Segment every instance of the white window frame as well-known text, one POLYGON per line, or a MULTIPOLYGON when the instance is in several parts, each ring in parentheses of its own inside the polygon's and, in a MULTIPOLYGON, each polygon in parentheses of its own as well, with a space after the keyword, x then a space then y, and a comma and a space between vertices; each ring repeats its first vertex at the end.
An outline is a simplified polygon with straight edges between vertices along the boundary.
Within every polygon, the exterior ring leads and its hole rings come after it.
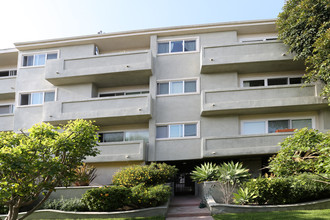
POLYGON ((100 95, 107 94, 113 94, 120 93, 124 93, 124 95, 121 95, 118 97, 123 96, 129 96, 144 95, 148 94, 151 92, 148 90, 132 90, 126 91, 128 90, 122 91, 118 90, 118 91, 101 92, 98 93, 98 98, 106 98, 117 97, 119 96, 114 96, 100 97, 100 95), (132 93, 135 92, 140 92, 140 94, 128 95, 126 94, 128 93, 132 93), (149 92, 147 93, 141 93, 143 92, 149 92))
POLYGON ((274 133, 269 133, 268 126, 268 122, 271 121, 289 120, 289 124, 290 128, 289 129, 293 128, 292 127, 292 120, 298 120, 311 119, 312 123, 312 128, 315 129, 315 116, 301 116, 299 117, 290 117, 272 118, 263 119, 247 120, 241 120, 241 125, 240 127, 241 135, 259 135, 272 134, 274 133), (265 122, 265 129, 264 133, 256 134, 244 134, 244 123, 246 123, 247 122, 265 122))
MULTIPOLYGON (((100 131, 99 130, 98 135, 100 134, 113 133, 117 133, 122 132, 124 133, 123 137, 123 141, 115 142, 100 142, 98 141, 99 144, 103 144, 116 143, 133 142, 134 141, 125 141, 125 134, 126 132, 130 132, 147 131, 149 134, 149 139, 150 137, 150 133, 148 128, 144 129, 140 129, 128 130, 118 130, 104 131, 100 131)), ((136 141, 140 141, 140 140, 134 140, 136 141)), ((144 140, 141 140, 141 142, 142 141, 144 140)))
POLYGON ((2 103, 1 102, 0 107, 3 106, 10 106, 10 113, 0 114, 0 118, 2 116, 13 115, 14 113, 15 108, 15 104, 11 103, 2 103))
POLYGON ((178 54, 183 54, 194 53, 199 52, 199 37, 189 37, 185 38, 173 38, 157 40, 157 56, 169 55, 178 54), (171 42, 175 42, 173 41, 183 41, 183 51, 181 52, 170 52, 170 48, 171 42), (192 41, 195 40, 196 51, 184 51, 185 41, 192 41), (168 43, 169 45, 169 52, 167 53, 158 53, 158 43, 168 43))
POLYGON ((200 121, 186 121, 184 122, 163 123, 156 123, 156 140, 168 140, 185 139, 193 139, 200 138, 200 121), (183 125, 183 129, 182 131, 184 136, 184 125, 188 125, 189 124, 196 124, 196 136, 192 136, 174 137, 170 137, 170 131, 169 126, 172 125, 183 125), (168 137, 162 138, 157 138, 157 127, 160 126, 167 126, 168 132, 168 137))
POLYGON ((275 36, 267 36, 261 37, 263 36, 257 37, 253 37, 241 38, 239 41, 239 42, 244 43, 249 43, 264 42, 275 41, 279 40, 278 36, 274 35, 275 36))
POLYGON ((296 74, 298 75, 282 76, 275 76, 259 77, 255 77, 241 78, 240 81, 240 87, 243 88, 258 88, 258 87, 244 87, 244 81, 262 80, 264 81, 264 86, 259 86, 259 89, 261 87, 272 87, 273 85, 270 86, 268 84, 268 79, 286 78, 287 78, 287 84, 285 85, 274 85, 275 86, 288 86, 297 85, 301 85, 304 83, 298 84, 289 84, 290 80, 290 78, 294 78, 303 77, 303 75, 300 75, 296 74))
POLYGON ((31 91, 18 93, 20 94, 19 95, 18 102, 16 106, 19 107, 27 107, 38 106, 42 106, 45 102, 44 103, 45 93, 48 92, 55 92, 54 97, 54 102, 57 101, 57 88, 53 90, 31 91), (30 95, 33 93, 42 93, 43 99, 41 100, 43 100, 41 104, 35 104, 21 105, 21 95, 31 94, 30 95))
POLYGON ((161 80, 157 80, 156 85, 156 95, 160 97, 169 96, 175 96, 186 95, 199 94, 200 92, 200 82, 199 78, 181 78, 179 79, 161 80), (179 81, 183 82, 183 93, 170 93, 171 89, 171 82, 181 82, 179 81), (189 92, 185 93, 184 91, 185 87, 185 81, 196 81, 196 92, 189 92), (169 93, 167 94, 158 94, 158 84, 160 83, 169 83, 169 93))
POLYGON ((4 76, 0 77, 0 79, 9 78, 17 77, 17 69, 8 69, 6 70, 0 70, 0 72, 8 72, 8 76, 4 76), (12 73, 16 72, 15 73, 15 74, 12 73))
POLYGON ((22 53, 20 57, 21 59, 20 64, 20 68, 29 68, 44 67, 47 63, 47 55, 50 54, 57 53, 57 58, 55 59, 59 59, 60 55, 60 51, 58 50, 54 50, 50 51, 46 51, 33 53, 22 53), (34 65, 35 61, 35 56, 38 55, 43 55, 41 54, 45 54, 45 64, 43 65, 37 65, 39 66, 34 65), (26 56, 33 56, 33 65, 31 66, 23 66, 24 58, 26 56))

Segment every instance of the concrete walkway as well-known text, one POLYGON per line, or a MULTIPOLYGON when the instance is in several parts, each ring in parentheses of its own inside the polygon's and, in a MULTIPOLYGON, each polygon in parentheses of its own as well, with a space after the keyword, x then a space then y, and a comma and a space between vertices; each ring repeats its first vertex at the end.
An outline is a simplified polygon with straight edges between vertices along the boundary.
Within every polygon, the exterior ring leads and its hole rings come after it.
POLYGON ((193 196, 174 196, 170 202, 170 206, 168 211, 166 220, 192 220, 196 219, 203 220, 213 220, 209 211, 208 208, 199 208, 199 207, 201 200, 200 198, 193 196))

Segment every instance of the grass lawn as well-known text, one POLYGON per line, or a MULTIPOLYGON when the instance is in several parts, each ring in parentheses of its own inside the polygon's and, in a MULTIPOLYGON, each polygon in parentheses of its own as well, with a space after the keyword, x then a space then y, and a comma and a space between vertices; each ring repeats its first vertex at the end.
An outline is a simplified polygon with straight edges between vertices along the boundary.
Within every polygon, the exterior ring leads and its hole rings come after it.
POLYGON ((260 219, 265 220, 289 220, 314 219, 321 220, 330 219, 330 209, 326 209, 322 210, 311 210, 289 211, 279 211, 273 212, 245 213, 241 213, 221 214, 215 215, 212 217, 216 220, 249 220, 256 220, 260 219))

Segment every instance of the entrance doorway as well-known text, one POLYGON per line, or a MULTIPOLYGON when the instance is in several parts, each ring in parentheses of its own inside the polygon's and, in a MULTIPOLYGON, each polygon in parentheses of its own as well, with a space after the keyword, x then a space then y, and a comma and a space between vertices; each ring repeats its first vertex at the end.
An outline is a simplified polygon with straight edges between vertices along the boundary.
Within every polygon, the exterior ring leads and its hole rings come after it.
POLYGON ((174 194, 177 195, 194 195, 195 193, 195 182, 192 181, 190 177, 190 173, 180 172, 179 170, 179 174, 176 177, 174 181, 174 194))

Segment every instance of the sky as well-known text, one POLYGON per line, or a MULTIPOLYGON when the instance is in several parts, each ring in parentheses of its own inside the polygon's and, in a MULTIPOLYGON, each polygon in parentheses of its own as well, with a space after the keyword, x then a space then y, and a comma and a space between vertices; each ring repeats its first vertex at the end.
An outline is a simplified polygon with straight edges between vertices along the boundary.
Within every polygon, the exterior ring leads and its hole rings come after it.
POLYGON ((211 23, 248 20, 269 19, 276 18, 281 11, 284 4, 284 0, 165 0, 161 1, 157 0, 0 0, 0 49, 13 48, 15 42, 23 42, 75 36, 96 34, 101 30, 106 33, 134 30, 165 27, 211 23))

